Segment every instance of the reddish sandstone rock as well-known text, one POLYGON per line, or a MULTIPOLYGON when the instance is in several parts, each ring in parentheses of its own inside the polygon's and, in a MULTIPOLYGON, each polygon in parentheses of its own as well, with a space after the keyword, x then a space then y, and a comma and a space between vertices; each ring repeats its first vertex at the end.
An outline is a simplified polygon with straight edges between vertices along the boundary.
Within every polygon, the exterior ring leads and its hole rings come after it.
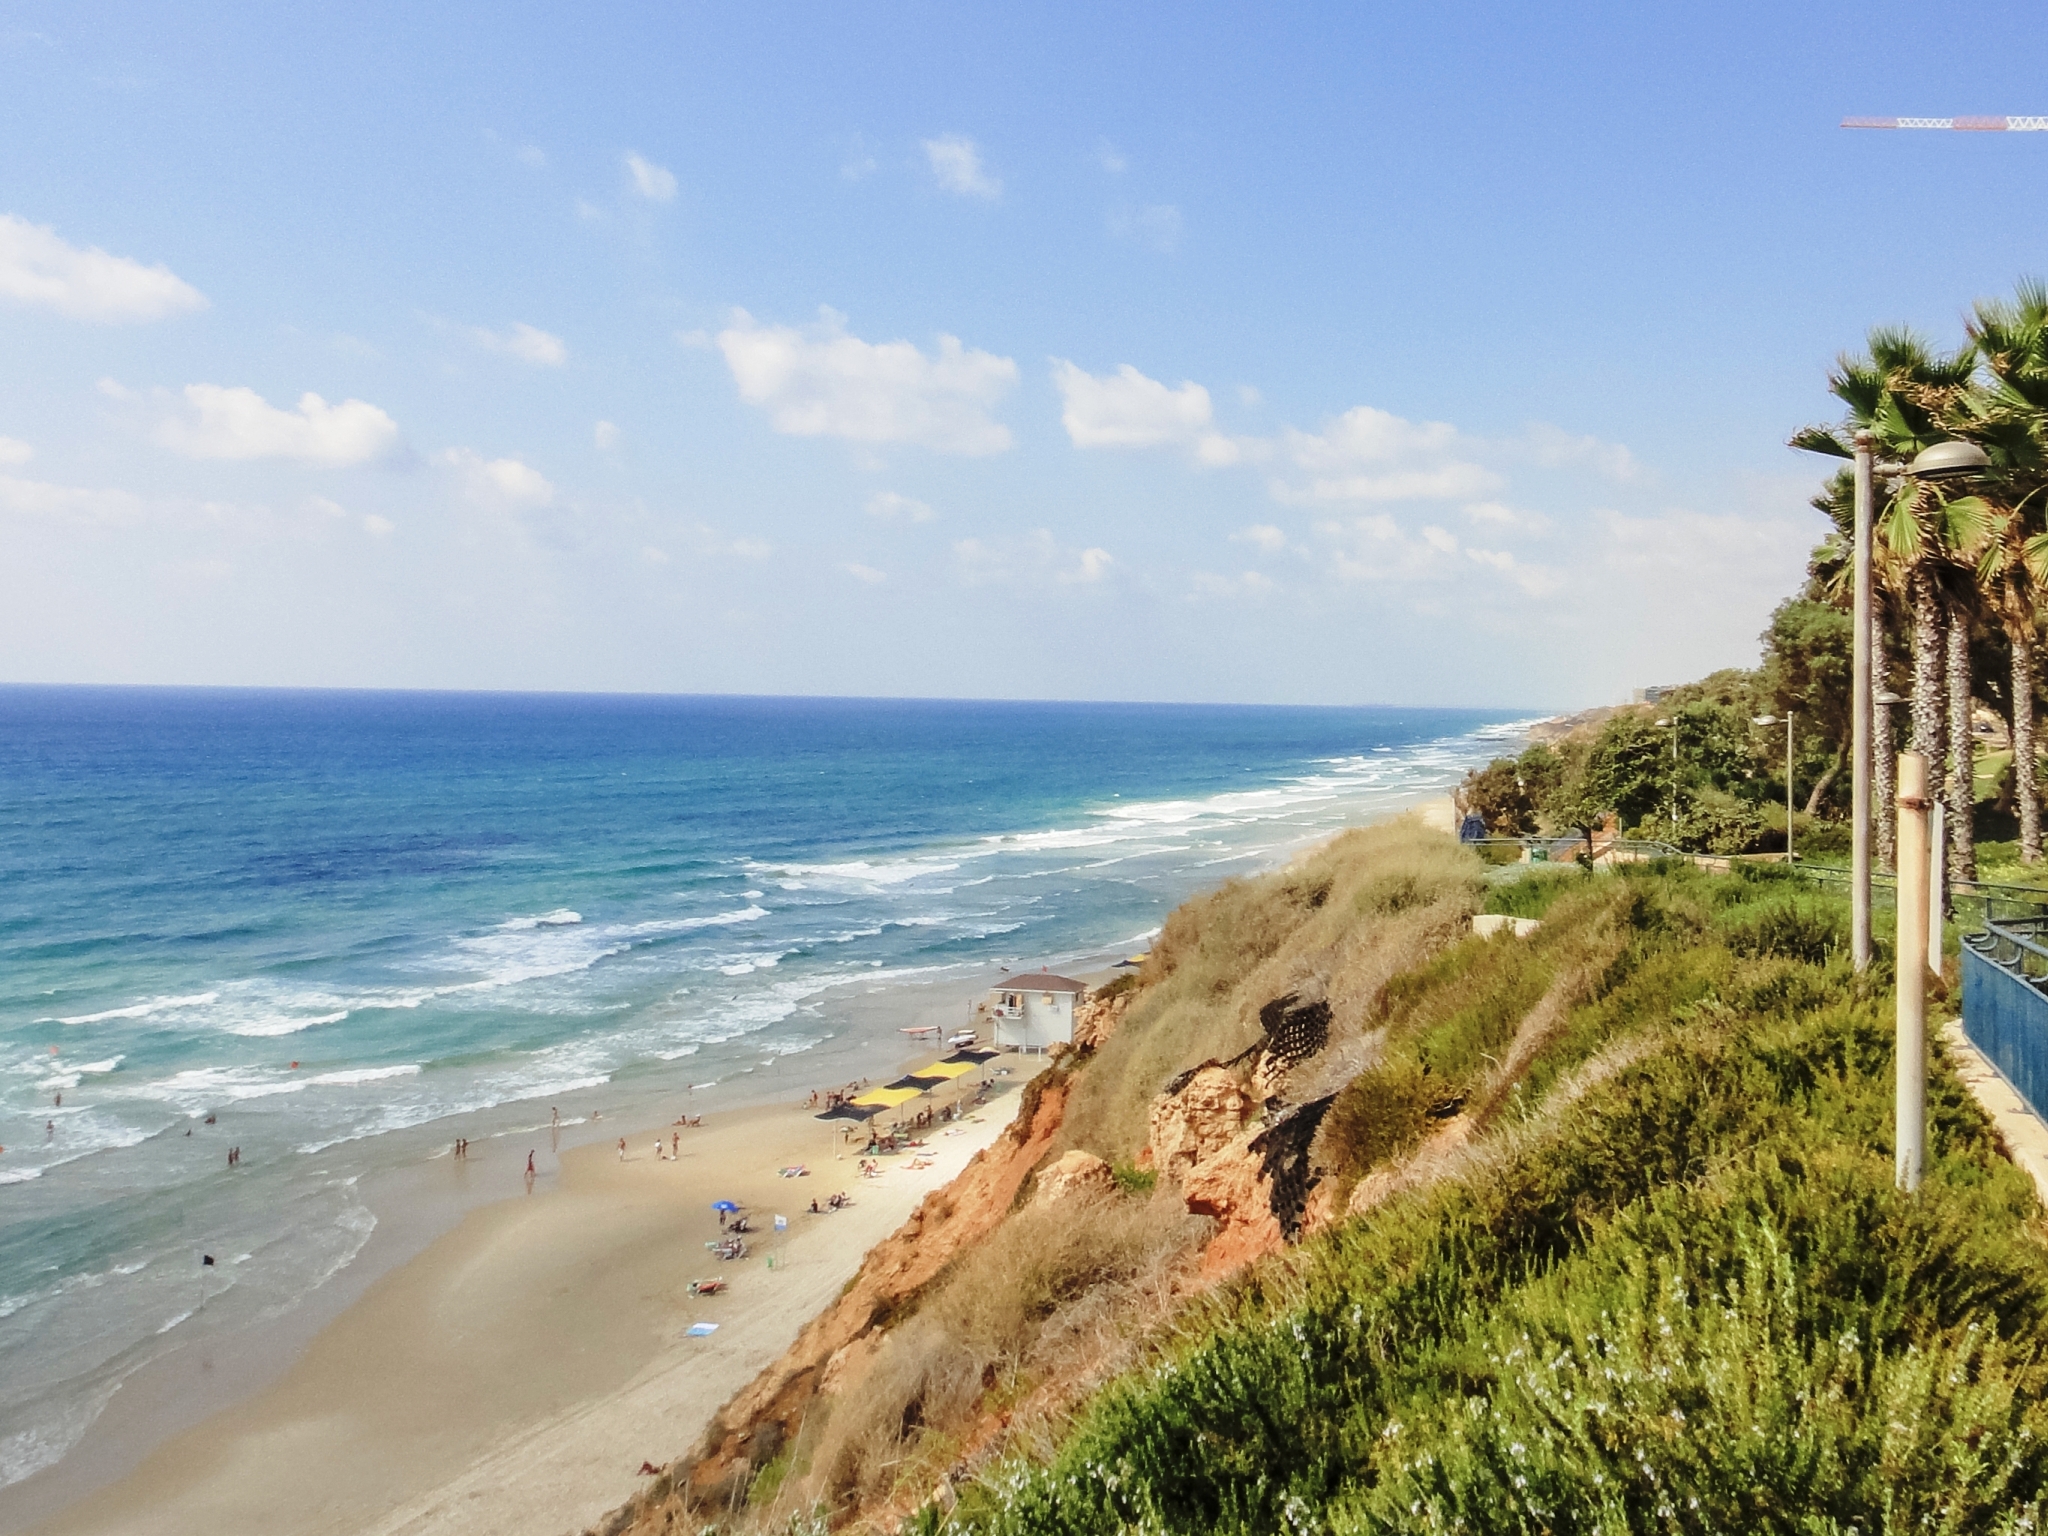
POLYGON ((1076 1011, 1072 1035, 1073 1044, 1080 1050, 1092 1050, 1106 1042, 1121 1021, 1135 992, 1125 991, 1106 999, 1084 1002, 1076 1011))
POLYGON ((1112 1166, 1100 1157, 1082 1150, 1074 1150, 1065 1154, 1048 1169, 1038 1175, 1034 1200, 1037 1205, 1051 1205, 1078 1195, 1113 1193, 1117 1187, 1112 1166))
POLYGON ((1182 1182, 1195 1165, 1222 1151, 1237 1138, 1254 1110, 1253 1102, 1228 1070, 1212 1062, 1193 1070, 1156 1101, 1151 1112, 1147 1146, 1154 1169, 1169 1182, 1182 1182))

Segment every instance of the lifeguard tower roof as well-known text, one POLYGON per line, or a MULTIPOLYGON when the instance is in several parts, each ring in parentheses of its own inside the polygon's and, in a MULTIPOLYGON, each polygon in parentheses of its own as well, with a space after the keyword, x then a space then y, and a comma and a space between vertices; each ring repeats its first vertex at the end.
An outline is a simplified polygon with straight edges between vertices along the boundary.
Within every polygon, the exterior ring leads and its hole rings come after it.
POLYGON ((1086 983, 1042 971, 1035 973, 1014 973, 997 986, 995 990, 1081 993, 1089 990, 1086 983))

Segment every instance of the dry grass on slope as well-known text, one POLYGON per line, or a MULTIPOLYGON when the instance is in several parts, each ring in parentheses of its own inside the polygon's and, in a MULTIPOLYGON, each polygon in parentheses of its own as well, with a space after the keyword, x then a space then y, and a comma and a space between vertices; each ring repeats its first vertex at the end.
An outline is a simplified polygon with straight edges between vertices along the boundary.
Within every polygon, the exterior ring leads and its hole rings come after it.
POLYGON ((1327 1058, 1354 1074, 1370 1056, 1369 1030, 1388 979, 1414 967, 1452 938, 1481 901, 1481 865, 1468 851, 1409 817, 1345 833, 1281 871, 1236 881, 1184 904, 1169 917, 1141 977, 1142 990, 1119 1027, 1076 1083, 1057 1149, 1083 1148, 1126 1163, 1143 1147, 1152 1100, 1175 1074, 1206 1060, 1228 1060, 1261 1041, 1260 1007, 1289 993, 1330 1003, 1333 1025, 1327 1058))
POLYGON ((864 1372, 832 1401, 822 1423, 807 1424, 790 1451, 789 1473, 756 1493, 755 1529, 778 1528, 790 1515, 817 1507, 857 1511, 867 1524, 924 1499, 964 1453, 1005 1450, 1018 1438, 1050 1437, 1063 1408, 1130 1363, 1140 1342, 1170 1310, 1178 1281, 1210 1225, 1169 1200, 1106 1194, 1021 1209, 953 1267, 915 1314, 892 1328, 864 1372))

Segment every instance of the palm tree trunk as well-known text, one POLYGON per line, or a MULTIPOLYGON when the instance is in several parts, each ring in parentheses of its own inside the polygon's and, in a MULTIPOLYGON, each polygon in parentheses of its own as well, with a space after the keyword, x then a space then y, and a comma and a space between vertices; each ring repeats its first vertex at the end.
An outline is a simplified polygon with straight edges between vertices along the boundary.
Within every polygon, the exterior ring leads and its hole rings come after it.
POLYGON ((1811 817, 1817 814, 1823 796, 1839 774, 1847 755, 1847 747, 1839 745, 1828 767, 1815 783, 1805 808, 1805 814, 1811 817))
POLYGON ((2041 861, 2040 807, 2037 788, 2033 704, 2032 616, 2008 588, 2009 609, 2014 610, 2014 622, 2009 624, 2012 666, 2011 685, 2011 735, 2014 795, 2018 801, 2021 862, 2031 864, 2041 861))
POLYGON ((1951 597, 1946 603, 1948 621, 1945 650, 1950 759, 1947 784, 1948 875, 1951 882, 1975 880, 1976 873, 1974 850, 1974 734, 1971 716, 1972 694, 1969 654, 1970 612, 1963 600, 1951 597))
POLYGON ((1930 777, 1937 777, 1945 759, 1943 720, 1943 675, 1944 645, 1942 599, 1929 572, 1918 568, 1911 577, 1913 687, 1911 702, 1911 735, 1908 749, 1922 754, 1928 761, 1930 777))
MULTIPOLYGON (((1872 713, 1871 814, 1874 820, 1874 849, 1877 868, 1889 873, 1895 869, 1896 819, 1894 805, 1896 770, 1893 715, 1891 707, 1876 707, 1872 713)), ((1891 677, 1887 654, 1887 625, 1889 616, 1884 605, 1876 605, 1870 637, 1873 687, 1878 693, 1890 690, 1891 677)))

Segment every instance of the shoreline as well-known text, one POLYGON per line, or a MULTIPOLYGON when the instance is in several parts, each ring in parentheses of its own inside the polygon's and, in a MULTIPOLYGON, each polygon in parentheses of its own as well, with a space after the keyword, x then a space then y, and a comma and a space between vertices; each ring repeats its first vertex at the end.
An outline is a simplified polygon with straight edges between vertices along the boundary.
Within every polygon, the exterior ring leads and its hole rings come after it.
MULTIPOLYGON (((877 1197, 826 1218, 838 1247, 792 1255, 772 1318, 748 1315, 740 1335, 682 1341, 649 1331, 654 1313, 676 1306, 690 1276, 667 1272, 694 1256, 678 1229, 695 1230, 687 1197, 621 1185, 636 1162, 751 1191, 732 1198, 771 1199, 783 1190, 760 1182, 760 1168, 826 1130, 767 1078, 719 1085, 735 1097, 686 1104, 714 1121, 685 1135, 683 1163, 653 1163, 647 1097, 617 1120, 565 1122, 558 1153, 542 1152, 533 1199, 520 1189, 521 1156, 484 1156, 482 1174, 439 1153, 381 1173, 363 1193, 379 1224, 356 1260, 283 1316, 257 1323, 202 1351, 180 1350, 136 1372, 60 1462, 0 1493, 0 1531, 375 1531, 414 1536, 475 1530, 551 1532, 582 1528, 625 1500, 638 1484, 614 1465, 630 1446, 658 1466, 685 1449, 713 1413, 769 1363, 930 1189, 950 1180, 1001 1127, 990 1114, 968 1135, 933 1135, 942 1155, 931 1169, 861 1185, 877 1197), (399 1402, 434 1401, 447 1424, 411 1424, 400 1447, 352 1438, 342 1409, 310 1409, 367 1395, 383 1422, 399 1402), (500 1381, 502 1344, 433 1363, 432 1318, 472 1339, 477 1326, 513 1335, 537 1382, 500 1381), (377 1484, 381 1511, 341 1493, 309 1497, 308 1478, 377 1484), (554 1314, 522 1293, 520 1277, 562 1300, 554 1314), (464 1387, 493 1401, 486 1423, 458 1395, 464 1387), (621 1166, 605 1150, 625 1125, 630 1159, 621 1166), (611 1272, 598 1276, 578 1249, 603 1252, 611 1272), (584 1303, 604 1317, 577 1320, 584 1303), (510 1500, 485 1523, 493 1499, 510 1500)), ((994 972, 882 987, 853 1001, 831 1048, 778 1060, 775 1073, 824 1086, 828 1062, 865 1057, 876 1080, 930 1056, 880 1035, 906 1018, 949 1028, 962 993, 995 984, 994 972)), ((1416 814, 1447 833, 1455 826, 1448 795, 1436 794, 1372 819, 1416 814)), ((815 1156, 803 1196, 838 1188, 815 1156)), ((545 1136, 546 1126, 493 1132, 491 1143, 545 1136)), ((812 1238, 794 1209, 783 1252, 812 1238)), ((1280 865, 1336 834, 1321 833, 1278 855, 1280 865)), ((697 1225, 709 1226, 708 1191, 699 1188, 697 1225)), ((1100 948, 1086 958, 1092 970, 1122 953, 1100 948)), ((989 1066, 1011 1066, 1043 1060, 1006 1056, 989 1066)))
POLYGON ((1001 1057, 975 1077, 1008 1067, 986 1108, 951 1126, 933 1126, 924 1152, 887 1159, 880 1178, 861 1178, 853 1152, 837 1156, 842 1126, 788 1104, 730 1112, 702 1129, 678 1130, 680 1157, 656 1161, 651 1128, 629 1135, 626 1159, 599 1141, 563 1149, 552 1187, 482 1205, 368 1285, 269 1384, 156 1446, 136 1469, 28 1528, 40 1532, 443 1532, 580 1529, 634 1493, 640 1459, 669 1459, 853 1276, 867 1251, 1000 1132, 1018 1101, 1024 1058, 1001 1057), (722 1264, 704 1250, 720 1229, 710 1199, 736 1199, 755 1221, 746 1258, 722 1264), (726 1279, 725 1295, 691 1298, 692 1279, 726 1279), (852 1205, 813 1216, 807 1206, 843 1190, 852 1205), (809 1177, 782 1179, 779 1167, 803 1161, 809 1177), (717 1322, 711 1337, 687 1337, 691 1322, 717 1322))

